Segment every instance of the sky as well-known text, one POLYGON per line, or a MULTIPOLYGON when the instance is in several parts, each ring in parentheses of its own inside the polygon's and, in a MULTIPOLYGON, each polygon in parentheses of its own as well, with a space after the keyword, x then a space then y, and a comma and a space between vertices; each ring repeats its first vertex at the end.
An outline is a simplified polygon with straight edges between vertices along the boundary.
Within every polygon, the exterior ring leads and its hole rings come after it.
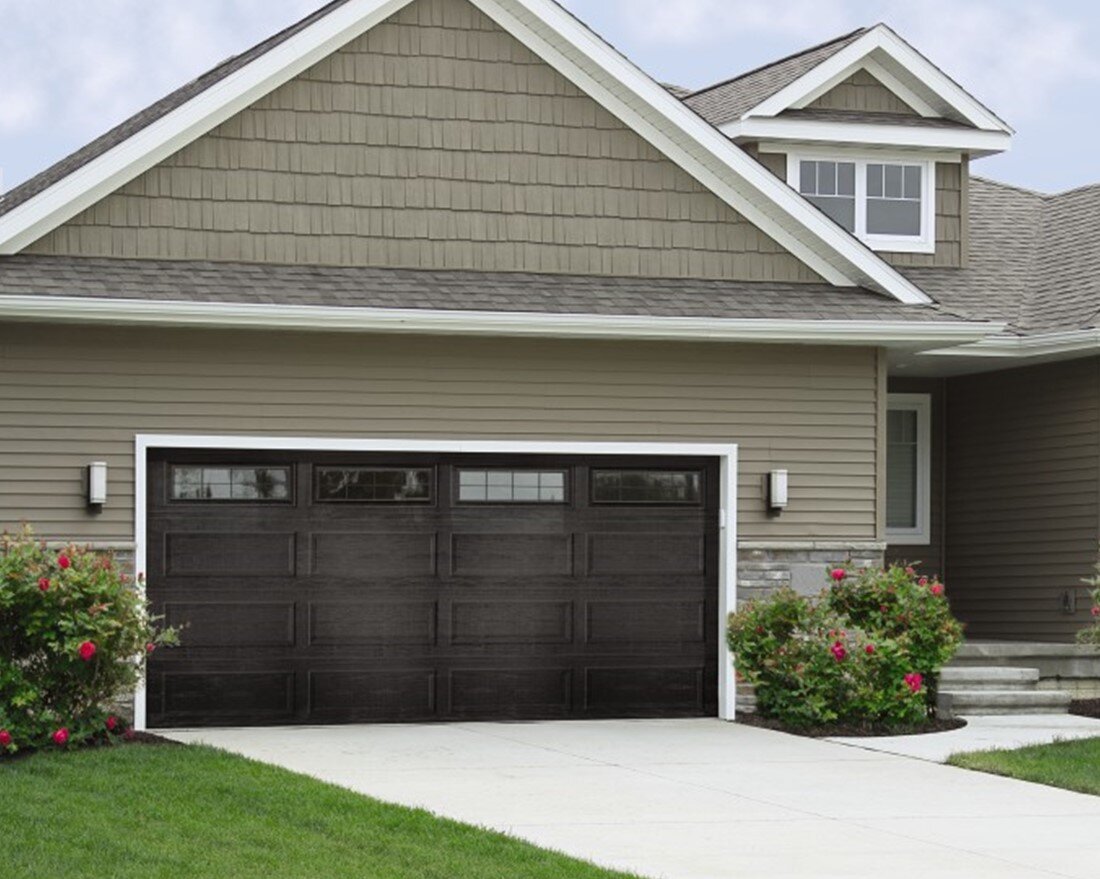
MULTIPOLYGON (((698 88, 870 23, 884 21, 1017 129, 1011 153, 975 162, 974 173, 1050 193, 1100 181, 1100 153, 1092 145, 1100 141, 1100 4, 1093 0, 563 0, 566 6, 643 69, 662 81, 698 88)), ((0 191, 9 189, 226 57, 243 50, 320 6, 323 0, 54 0, 0 0, 0 191)))

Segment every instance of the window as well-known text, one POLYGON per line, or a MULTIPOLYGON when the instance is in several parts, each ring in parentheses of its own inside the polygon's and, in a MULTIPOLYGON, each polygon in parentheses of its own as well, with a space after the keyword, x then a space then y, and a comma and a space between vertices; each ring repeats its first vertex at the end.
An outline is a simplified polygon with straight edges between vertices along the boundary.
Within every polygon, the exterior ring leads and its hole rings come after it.
POLYGON ((619 470, 592 470, 591 492, 593 503, 626 504, 682 504, 697 505, 702 501, 702 474, 697 471, 619 470))
POLYGON ((176 465, 171 468, 170 495, 171 500, 198 501, 266 501, 283 502, 291 500, 290 466, 270 466, 176 465))
POLYGON ((465 502, 531 503, 565 503, 565 482, 566 472, 562 470, 545 471, 541 470, 488 470, 460 469, 458 483, 458 501, 465 502))
POLYGON ((318 502, 411 503, 415 502, 424 503, 432 501, 432 473, 430 468, 366 467, 347 467, 323 466, 316 468, 315 497, 318 502))
POLYGON ((838 224, 876 250, 935 253, 935 162, 922 158, 918 159, 848 158, 832 156, 790 155, 788 159, 788 183, 838 224))
POLYGON ((926 545, 930 540, 931 433, 930 424, 930 397, 924 394, 890 394, 888 403, 886 448, 886 521, 888 542, 895 544, 926 545))

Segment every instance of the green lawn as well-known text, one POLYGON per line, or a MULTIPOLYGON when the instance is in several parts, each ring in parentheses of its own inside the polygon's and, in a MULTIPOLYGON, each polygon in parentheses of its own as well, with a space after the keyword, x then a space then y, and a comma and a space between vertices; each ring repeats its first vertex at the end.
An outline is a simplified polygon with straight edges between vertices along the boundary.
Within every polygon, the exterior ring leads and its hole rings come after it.
POLYGON ((220 876, 235 879, 339 879, 343 877, 384 877, 388 879, 462 879, 466 877, 513 879, 609 879, 623 876, 500 835, 370 799, 293 773, 207 748, 135 745, 67 753, 43 753, 20 760, 0 762, 0 875, 5 879, 60 877, 67 879, 215 879, 220 876))
POLYGON ((953 765, 1058 787, 1089 794, 1100 795, 1100 737, 1070 741, 1061 741, 1049 745, 1031 746, 1013 750, 974 752, 953 755, 948 762, 953 765))

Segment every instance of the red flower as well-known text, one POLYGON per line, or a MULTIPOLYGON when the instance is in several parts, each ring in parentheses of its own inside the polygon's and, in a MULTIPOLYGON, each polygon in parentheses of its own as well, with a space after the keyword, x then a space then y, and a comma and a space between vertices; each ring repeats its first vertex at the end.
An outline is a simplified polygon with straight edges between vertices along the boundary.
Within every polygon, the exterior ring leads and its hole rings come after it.
POLYGON ((1091 614, 1095 617, 1100 617, 1100 605, 1091 607, 1091 614))
POLYGON ((923 684, 923 676, 919 673, 909 673, 904 676, 904 682, 911 692, 915 694, 921 691, 923 684))
POLYGON ((929 581, 927 577, 921 577, 918 581, 918 585, 923 586, 927 586, 929 581))
POLYGON ((841 568, 836 568, 830 571, 830 576, 833 581, 838 582, 844 580, 847 575, 846 569, 841 568))
POLYGON ((112 732, 116 729, 117 725, 117 719, 113 716, 108 716, 105 722, 106 729, 112 732))
POLYGON ((156 648, 156 644, 152 642, 148 642, 145 647, 147 654, 153 653, 156 648))
POLYGON ((58 557, 58 564, 60 568, 64 569, 68 569, 71 565, 71 560, 66 554, 62 553, 58 557))
POLYGON ((69 730, 63 727, 55 731, 52 735, 52 741, 59 746, 64 746, 68 743, 70 735, 69 730))
POLYGON ((48 577, 43 577, 39 579, 38 584, 40 591, 45 592, 49 590, 50 586, 50 581, 48 577))
POLYGON ((8 730, 4 729, 0 729, 0 748, 6 748, 10 746, 13 740, 12 736, 8 730))
POLYGON ((940 596, 944 594, 944 586, 938 583, 934 583, 930 588, 931 593, 936 596, 940 596))
POLYGON ((869 656, 875 654, 875 646, 872 644, 867 644, 864 649, 866 654, 869 656))
POLYGON ((842 642, 838 641, 831 646, 830 650, 837 662, 843 661, 847 655, 847 651, 842 642))
POLYGON ((90 661, 95 655, 97 651, 97 648, 95 643, 91 641, 84 641, 79 648, 79 657, 86 662, 90 661))

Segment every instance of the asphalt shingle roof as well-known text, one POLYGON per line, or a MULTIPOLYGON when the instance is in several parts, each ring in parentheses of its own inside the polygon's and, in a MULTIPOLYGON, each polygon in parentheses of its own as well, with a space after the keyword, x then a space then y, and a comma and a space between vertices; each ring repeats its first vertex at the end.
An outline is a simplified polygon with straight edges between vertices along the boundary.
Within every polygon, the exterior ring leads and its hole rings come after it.
POLYGON ((273 265, 268 264, 45 256, 23 254, 0 258, 0 297, 16 295, 67 296, 115 299, 447 310, 757 319, 778 318, 896 321, 960 320, 958 316, 939 308, 906 305, 871 291, 817 284, 633 278, 519 273, 273 265))

